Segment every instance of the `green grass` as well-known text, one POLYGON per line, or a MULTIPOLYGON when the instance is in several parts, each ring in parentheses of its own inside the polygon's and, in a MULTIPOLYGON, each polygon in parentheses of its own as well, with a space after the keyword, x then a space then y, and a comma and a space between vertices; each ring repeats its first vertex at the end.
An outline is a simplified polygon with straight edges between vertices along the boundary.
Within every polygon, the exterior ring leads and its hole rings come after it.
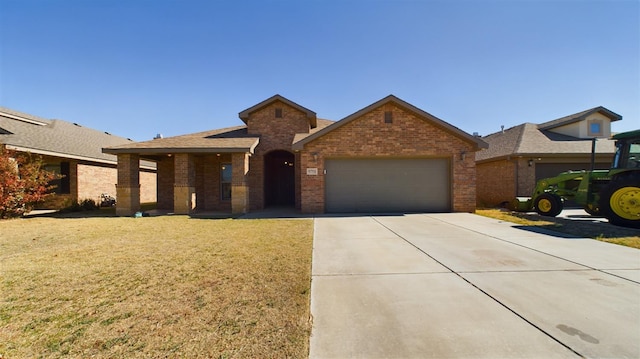
POLYGON ((116 358, 180 357, 209 358, 307 358, 309 331, 309 305, 312 229, 312 220, 201 220, 179 215, 147 218, 31 218, 0 222, 0 358, 116 358))

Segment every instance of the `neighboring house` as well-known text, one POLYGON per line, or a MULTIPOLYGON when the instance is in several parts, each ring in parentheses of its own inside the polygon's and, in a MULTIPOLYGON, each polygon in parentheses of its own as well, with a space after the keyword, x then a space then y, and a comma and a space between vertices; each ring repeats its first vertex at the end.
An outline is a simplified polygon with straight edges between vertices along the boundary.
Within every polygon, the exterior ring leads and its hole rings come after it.
POLYGON ((195 211, 219 211, 243 213, 271 206, 294 206, 304 213, 341 212, 427 211, 474 211, 476 203, 476 175, 474 153, 487 145, 483 141, 393 96, 388 96, 337 122, 318 119, 316 113, 279 95, 276 95, 238 114, 245 125, 236 127, 104 148, 103 152, 118 155, 118 204, 116 213, 128 216, 139 209, 138 164, 141 159, 157 162, 158 171, 158 208, 185 214, 195 211))
MULTIPOLYGON (((117 158, 113 155, 102 153, 102 147, 133 143, 132 140, 116 136, 61 120, 50 120, 0 107, 0 145, 10 150, 41 155, 47 170, 63 175, 61 179, 55 181, 57 197, 80 201, 86 199, 92 199, 98 202, 102 193, 107 193, 115 197, 117 178, 117 158)), ((156 186, 155 163, 146 162, 141 165, 141 201, 146 202, 156 202, 156 186)))
POLYGON ((537 181, 543 178, 553 177, 564 171, 575 170, 591 170, 591 155, 592 139, 596 139, 595 169, 608 169, 615 151, 614 141, 610 140, 611 132, 611 122, 623 119, 619 115, 601 106, 541 124, 525 123, 481 138, 489 144, 489 148, 476 153, 478 205, 489 207, 503 205, 518 196, 527 197, 531 195, 537 181))

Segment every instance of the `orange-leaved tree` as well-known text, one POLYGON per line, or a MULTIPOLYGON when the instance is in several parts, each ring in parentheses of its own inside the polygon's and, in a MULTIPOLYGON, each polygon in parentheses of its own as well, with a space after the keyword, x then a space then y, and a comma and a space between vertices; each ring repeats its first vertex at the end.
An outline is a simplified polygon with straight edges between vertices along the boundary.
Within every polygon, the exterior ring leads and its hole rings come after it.
POLYGON ((59 178, 57 174, 47 171, 43 168, 43 161, 41 157, 21 152, 17 152, 5 149, 0 145, 0 219, 18 217, 32 210, 34 204, 43 201, 46 197, 50 195, 50 191, 55 187, 49 183, 53 180, 59 178))

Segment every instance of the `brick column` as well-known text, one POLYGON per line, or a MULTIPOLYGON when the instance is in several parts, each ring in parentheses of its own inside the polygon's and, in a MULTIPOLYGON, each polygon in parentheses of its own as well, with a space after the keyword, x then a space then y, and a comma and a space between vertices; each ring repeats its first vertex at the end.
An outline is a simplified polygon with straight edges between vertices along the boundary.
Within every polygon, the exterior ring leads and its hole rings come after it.
POLYGON ((174 154, 174 173, 175 177, 174 182, 174 213, 179 214, 189 214, 195 207, 196 202, 195 197, 195 166, 193 157, 189 154, 174 154))
POLYGON ((140 194, 139 171, 139 155, 135 154, 118 154, 117 159, 118 162, 117 167, 118 177, 117 175, 116 196, 117 200, 116 207, 116 215, 121 216, 129 216, 140 210, 140 194))
POLYGON ((249 170, 249 153, 232 153, 232 213, 237 214, 247 213, 249 206, 249 189, 247 183, 247 174, 249 170))

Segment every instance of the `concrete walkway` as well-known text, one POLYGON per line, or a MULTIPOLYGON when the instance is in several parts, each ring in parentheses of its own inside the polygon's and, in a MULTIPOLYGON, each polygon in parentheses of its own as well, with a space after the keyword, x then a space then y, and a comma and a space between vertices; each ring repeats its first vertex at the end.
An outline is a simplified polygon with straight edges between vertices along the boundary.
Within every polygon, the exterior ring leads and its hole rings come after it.
POLYGON ((314 319, 310 347, 310 358, 573 358, 581 356, 599 358, 640 358, 640 250, 590 240, 556 237, 533 232, 511 224, 470 214, 457 213, 384 216, 326 217, 315 219, 311 300, 311 311, 314 319))

